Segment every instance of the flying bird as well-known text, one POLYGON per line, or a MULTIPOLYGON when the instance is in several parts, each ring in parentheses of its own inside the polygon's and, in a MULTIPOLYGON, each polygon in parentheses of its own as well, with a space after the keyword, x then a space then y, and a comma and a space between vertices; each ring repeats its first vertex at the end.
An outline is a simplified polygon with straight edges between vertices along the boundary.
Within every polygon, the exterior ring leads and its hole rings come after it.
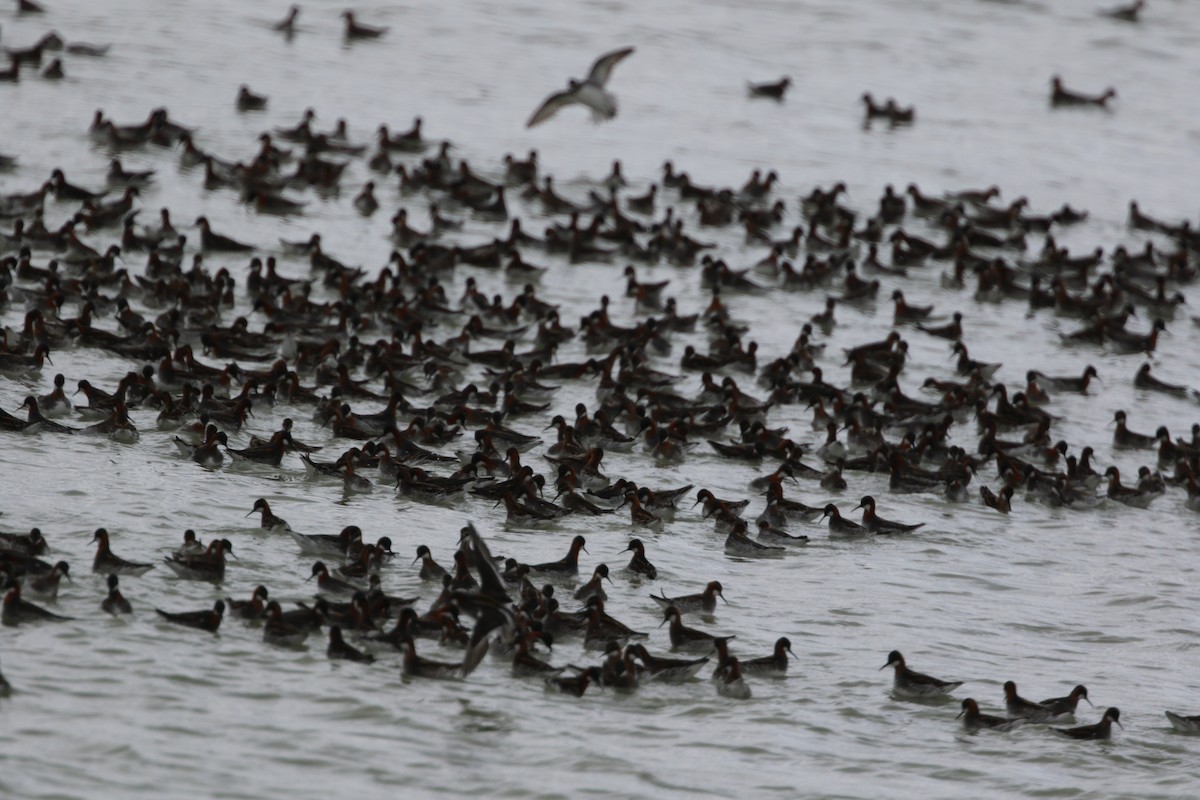
POLYGON ((595 61, 586 79, 579 81, 573 79, 569 80, 567 90, 550 95, 535 112, 527 123, 527 127, 532 127, 549 119, 562 108, 573 103, 578 103, 586 106, 592 110, 593 120, 597 122, 614 118, 617 112, 617 100, 605 87, 615 66, 634 51, 634 47, 626 47, 603 55, 595 61))

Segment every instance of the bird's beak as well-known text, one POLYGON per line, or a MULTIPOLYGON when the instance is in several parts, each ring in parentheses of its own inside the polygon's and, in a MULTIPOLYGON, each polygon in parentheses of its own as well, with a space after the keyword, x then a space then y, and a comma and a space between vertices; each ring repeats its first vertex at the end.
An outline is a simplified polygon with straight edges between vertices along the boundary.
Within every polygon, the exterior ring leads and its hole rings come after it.
POLYGON ((960 718, 965 714, 966 710, 967 709, 963 709, 958 715, 956 715, 955 719, 959 719, 960 718))

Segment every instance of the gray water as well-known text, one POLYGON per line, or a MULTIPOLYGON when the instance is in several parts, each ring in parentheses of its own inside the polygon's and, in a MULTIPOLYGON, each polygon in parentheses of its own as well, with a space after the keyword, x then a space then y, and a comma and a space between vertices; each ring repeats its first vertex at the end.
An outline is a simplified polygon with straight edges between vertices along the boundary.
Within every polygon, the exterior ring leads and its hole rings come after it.
MULTIPOLYGON (((627 518, 569 519, 547 533, 506 529, 503 514, 478 500, 445 509, 408 502, 385 487, 346 499, 337 483, 307 480, 294 454, 279 469, 229 466, 211 473, 180 457, 150 410, 133 413, 143 438, 131 447, 102 439, 5 436, 0 447, 0 529, 40 527, 76 576, 55 605, 75 622, 0 630, 0 665, 16 691, 0 704, 0 797, 263 797, 476 795, 522 797, 1195 797, 1200 781, 1195 740, 1171 733, 1161 711, 1199 712, 1195 519, 1176 488, 1145 511, 1107 504, 1087 513, 1019 503, 1007 517, 976 503, 951 507, 934 495, 889 494, 883 476, 848 473, 849 489, 831 498, 810 482, 787 492, 812 504, 832 498, 847 513, 863 493, 876 495, 884 517, 926 524, 916 536, 857 542, 832 541, 814 524, 809 548, 769 563, 732 559, 697 511, 681 511, 661 535, 641 535, 661 575, 654 583, 617 578, 608 611, 641 631, 660 621, 648 592, 687 593, 719 578, 731 603, 697 626, 738 635, 735 654, 761 656, 784 634, 799 655, 785 679, 752 679, 750 701, 719 699, 709 681, 566 698, 514 677, 494 658, 459 684, 402 679, 395 655, 368 666, 328 662, 316 636, 299 652, 264 645, 257 630, 227 618, 219 636, 163 625, 151 608, 198 609, 265 583, 279 600, 305 600, 309 559, 285 536, 262 533, 243 517, 260 495, 302 533, 331 533, 357 523, 369 540, 389 534, 402 557, 424 542, 447 564, 461 524, 473 519, 497 551, 530 563, 559 558, 576 532, 589 539, 580 574, 602 561, 617 567, 631 533, 627 518), (956 681, 989 712, 1002 708, 1001 683, 1012 678, 1027 697, 1060 696, 1082 681, 1098 707, 1120 706, 1125 727, 1110 743, 1067 741, 1036 725, 1005 735, 964 735, 953 717, 958 707, 895 700, 881 665, 893 647, 917 669, 956 681), (177 580, 165 567, 121 583, 136 615, 114 621, 99 611, 104 579, 88 573, 93 529, 113 531, 113 550, 131 560, 154 561, 173 550, 184 528, 233 541, 237 556, 222 587, 177 580)), ((0 16, 3 46, 27 46, 52 27, 69 40, 113 44, 107 58, 66 57, 67 81, 0 84, 0 152, 20 157, 20 169, 0 176, 0 193, 34 190, 56 165, 85 187, 102 184, 108 154, 87 144, 86 129, 95 108, 124 124, 163 104, 221 157, 250 159, 258 131, 293 123, 312 105, 321 130, 346 117, 353 138, 366 144, 381 121, 400 131, 418 114, 480 172, 499 179, 503 155, 536 149, 563 193, 581 201, 618 157, 639 194, 669 158, 700 183, 739 186, 753 168, 776 168, 794 225, 797 195, 844 180, 852 207, 871 214, 884 184, 917 182, 927 193, 1000 184, 1004 203, 1023 193, 1038 213, 1069 203, 1091 217, 1058 237, 1076 252, 1146 241, 1124 226, 1128 200, 1166 219, 1195 218, 1200 132, 1194 98, 1200 25, 1188 3, 1152 0, 1137 27, 1099 17, 1092 2, 683 2, 360 4, 361 20, 392 27, 384 40, 344 46, 335 4, 304 5, 300 32, 290 43, 268 29, 286 4, 49 1, 47 16, 0 16), (539 101, 603 52, 629 43, 638 47, 610 83, 622 106, 616 121, 596 127, 578 107, 531 131, 522 126, 539 101), (865 90, 918 108, 912 128, 863 130, 857 98, 865 90), (1047 102, 1050 75, 1084 91, 1119 90, 1112 112, 1052 111, 1047 102), (748 100, 744 82, 788 75, 796 84, 784 104, 748 100), (236 114, 232 100, 242 82, 271 97, 266 113, 236 114)), ((1200 415, 1194 402, 1134 391, 1138 357, 1060 347, 1058 335, 1078 322, 941 289, 935 265, 903 282, 909 301, 967 313, 966 340, 975 359, 1005 362, 996 379, 1019 387, 1027 368, 1070 374, 1093 362, 1104 381, 1085 397, 1056 397, 1054 433, 1132 476, 1153 454, 1110 451, 1109 419, 1125 407, 1132 428, 1183 434, 1200 415)), ((159 171, 142 216, 168 205, 178 225, 206 213, 216 229, 264 248, 320 230, 328 253, 377 271, 388 259, 388 217, 402 204, 424 228, 427 200, 380 185, 381 212, 364 220, 350 203, 368 172, 357 162, 337 198, 305 194, 306 214, 288 220, 257 215, 178 168, 175 154, 155 150, 122 155, 127 168, 159 171)), ((606 457, 607 472, 663 489, 691 483, 762 506, 746 483, 769 469, 729 463, 702 446, 684 464, 660 469, 641 453, 606 457)), ((609 292, 618 325, 634 319, 632 301, 621 298, 620 265, 572 265, 537 252, 530 259, 553 267, 538 289, 572 323, 609 292)), ((802 322, 822 308, 824 292, 725 297, 761 347, 760 364, 789 350, 802 322)), ((48 391, 55 371, 111 389, 131 364, 95 349, 64 350, 33 380, 0 379, 0 405, 13 412, 27 393, 48 391)), ((823 365, 829 381, 848 383, 839 348, 887 335, 891 304, 840 310, 823 365)), ((1156 376, 1194 384, 1200 360, 1186 307, 1154 354, 1156 376)), ((946 342, 906 329, 913 357, 900 382, 913 395, 925 377, 953 375, 946 342)), ((257 409, 248 430, 265 436, 293 415, 299 438, 325 444, 329 460, 345 447, 296 408, 257 409)), ((694 271, 665 265, 638 269, 643 280, 667 280, 685 312, 708 302, 694 271)), ((763 256, 733 228, 700 231, 736 269, 763 256)), ((390 594, 434 596, 402 558, 383 575, 390 594)), ((802 405, 774 408, 769 421, 817 444, 802 405)), ((556 413, 596 400, 589 385, 568 382, 553 400, 556 413)), ((707 345, 700 334, 680 337, 655 367, 675 373, 685 344, 707 345)), ((520 288, 460 267, 452 289, 474 274, 488 294, 520 288)), ((510 208, 535 230, 549 223, 538 208, 510 198, 510 208)), ((462 242, 487 242, 499 227, 469 218, 462 242)), ((554 663, 591 663, 577 644, 563 644, 554 663)), ((245 277, 244 260, 208 257, 205 264, 245 277)), ((305 262, 281 259, 283 275, 307 276, 305 262)), ((75 209, 51 202, 46 223, 58 223, 75 209)), ((422 654, 451 661, 459 655, 424 642, 422 654)), ((958 425, 954 440, 972 449, 971 425, 958 425)), ((577 341, 558 354, 569 362, 585 356, 577 341)), ((8 306, 0 320, 17 326, 24 309, 8 306)), ((650 650, 667 650, 665 630, 653 631, 650 650)), ((525 459, 548 474, 536 450, 525 459)))

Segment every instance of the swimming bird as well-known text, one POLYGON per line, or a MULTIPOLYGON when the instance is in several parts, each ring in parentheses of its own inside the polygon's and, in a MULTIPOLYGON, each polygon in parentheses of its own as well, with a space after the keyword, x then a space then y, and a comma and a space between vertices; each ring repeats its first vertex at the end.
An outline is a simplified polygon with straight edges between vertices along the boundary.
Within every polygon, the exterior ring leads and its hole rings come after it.
POLYGON ((600 563, 594 570, 592 577, 584 584, 577 589, 573 596, 575 600, 585 601, 589 598, 595 596, 607 601, 607 595, 601 583, 605 580, 612 581, 609 575, 609 569, 606 564, 600 563))
POLYGON ((132 613, 132 607, 128 600, 124 598, 119 588, 119 577, 115 574, 110 574, 106 580, 108 592, 101 604, 101 609, 106 612, 115 616, 132 613))
POLYGON ((5 532, 0 532, 0 551, 9 550, 26 555, 39 555, 45 552, 47 548, 47 543, 40 529, 35 527, 26 534, 20 534, 5 532))
POLYGON ((183 534, 183 542, 174 550, 174 555, 185 557, 192 556, 197 556, 203 554, 207 549, 197 536, 193 529, 186 529, 183 534))
POLYGON ((276 601, 271 599, 267 605, 265 612, 265 621, 263 625, 263 639, 267 643, 283 647, 297 647, 302 644, 312 630, 308 626, 294 624, 283 617, 281 605, 276 601))
POLYGON ((250 600, 236 600, 226 597, 226 609, 242 620, 256 620, 262 617, 266 610, 266 604, 269 599, 269 591, 265 586, 259 585, 253 591, 250 600))
POLYGON ((981 713, 976 701, 971 698, 967 698, 962 701, 962 710, 957 718, 963 718, 963 727, 970 731, 989 729, 1005 732, 1010 731, 1024 724, 1025 720, 1020 718, 1012 719, 981 713))
POLYGON ((783 556, 787 551, 783 546, 769 545, 756 541, 748 536, 748 526, 746 522, 738 520, 729 531, 724 546, 725 555, 747 558, 766 558, 783 556))
POLYGON ((175 553, 163 560, 178 577, 186 579, 219 582, 223 581, 226 567, 225 554, 233 555, 232 543, 227 539, 213 539, 204 553, 196 555, 182 555, 175 553))
POLYGON ((774 82, 756 84, 752 83, 747 84, 750 97, 758 97, 774 99, 778 101, 782 101, 786 92, 790 87, 792 83, 789 77, 785 76, 779 80, 774 82))
POLYGON ((673 605, 664 610, 663 623, 670 623, 669 632, 673 650, 707 653, 715 649, 717 641, 727 642, 736 637, 732 636, 720 637, 701 630, 685 626, 682 622, 680 610, 673 605))
POLYGON ((929 697, 945 695, 962 685, 962 681, 945 681, 914 671, 907 667, 905 659, 899 651, 894 650, 889 653, 887 661, 881 670, 890 666, 894 668, 894 690, 896 694, 911 697, 929 697))
POLYGON ((419 560, 422 564, 419 574, 420 580, 433 581, 440 581, 449 574, 446 569, 435 562, 427 545, 419 545, 416 552, 416 557, 413 562, 415 565, 419 560))
POLYGON ((912 525, 889 521, 878 516, 875 512, 875 502, 872 496, 864 496, 857 508, 863 508, 862 527, 871 533, 882 534, 893 534, 910 532, 923 527, 924 523, 912 525))
POLYGON ((869 533, 867 529, 857 523, 842 517, 836 505, 830 503, 825 506, 822 515, 822 519, 827 517, 829 521, 830 537, 848 537, 865 535, 869 533))
POLYGON ((795 655, 791 648, 790 639, 781 636, 775 643, 773 653, 769 655, 747 660, 741 660, 740 665, 742 673, 764 673, 781 675, 786 673, 788 664, 788 654, 795 655))
MULTIPOLYGON (((1138 370, 1133 381, 1135 387, 1181 397, 1190 395, 1197 396, 1197 392, 1185 386, 1169 383, 1162 381, 1150 373, 1151 365, 1145 362, 1138 370)), ((47 413, 43 407, 44 412, 47 413)))
POLYGON ((634 552, 626 569, 633 573, 641 575, 652 580, 657 578, 657 568, 646 558, 644 546, 640 539, 630 539, 628 547, 623 552, 634 552))
POLYGON ((167 621, 175 624, 216 633, 221 623, 225 610, 225 603, 221 600, 216 600, 211 610, 206 610, 186 612, 167 612, 157 608, 156 612, 167 621))
POLYGON ((258 498, 254 503, 252 510, 246 516, 248 517, 257 512, 261 512, 260 528, 271 531, 291 531, 290 525, 282 518, 275 515, 272 511, 268 502, 265 498, 258 498))
POLYGON ((527 123, 527 127, 533 127, 547 120, 556 114, 561 108, 574 103, 585 105, 592 110, 593 120, 597 122, 614 118, 617 112, 617 103, 615 97, 605 89, 615 65, 634 52, 634 47, 625 47, 603 55, 595 61, 587 77, 582 81, 570 79, 567 90, 550 95, 533 114, 527 123))
POLYGON ((235 104, 239 111, 262 110, 267 107, 268 97, 256 94, 250 90, 248 86, 242 85, 239 89, 236 99, 235 104))
POLYGON ((1136 0, 1131 4, 1101 11, 1101 15, 1106 16, 1112 19, 1125 22, 1136 23, 1139 21, 1139 15, 1145 4, 1144 0, 1136 0))
POLYGON ((1032 374, 1044 388, 1050 391, 1063 391, 1081 393, 1085 393, 1093 377, 1098 379, 1098 373, 1095 367, 1089 364, 1084 369, 1082 375, 1078 377, 1066 376, 1049 376, 1039 371, 1033 370, 1032 374))
POLYGON ((98 528, 95 532, 91 541, 98 543, 96 554, 93 561, 93 572, 99 574, 110 574, 140 576, 154 568, 153 564, 131 562, 117 556, 111 552, 108 532, 103 528, 98 528))
POLYGON ((288 532, 304 554, 315 555, 340 558, 346 556, 353 546, 360 545, 362 533, 359 526, 345 526, 337 535, 323 534, 305 535, 292 530, 288 532))
POLYGON ((741 672, 740 663, 736 657, 731 656, 728 660, 726 669, 718 681, 717 686, 717 691, 720 696, 736 699, 749 699, 751 695, 751 690, 745 682, 741 672))
POLYGON ((1069 90, 1064 87, 1060 77, 1056 75, 1051 80, 1052 88, 1050 102, 1053 107, 1066 106, 1080 107, 1091 106, 1107 109, 1107 101, 1117 96, 1116 90, 1110 87, 1100 95, 1088 95, 1069 90))
POLYGON ((272 25, 272 30, 283 33, 288 38, 294 35, 296 28, 296 22, 299 15, 300 9, 298 5, 292 5, 284 19, 272 25))
POLYGON ((600 683, 601 671, 599 667, 590 667, 578 671, 573 675, 563 672, 557 676, 545 678, 546 689, 581 698, 591 683, 600 683))
POLYGON ((672 607, 678 608, 682 613, 693 613, 700 612, 711 614, 715 611, 717 597, 728 604, 728 601, 724 598, 722 584, 718 581, 710 581, 702 593, 679 596, 671 598, 665 596, 665 591, 662 591, 662 596, 649 595, 663 610, 672 607))
POLYGON ((65 577, 70 582, 69 565, 66 561, 59 560, 48 572, 38 575, 27 574, 24 586, 25 591, 32 596, 39 599, 56 600, 61 579, 65 577))
POLYGON ((47 621, 66 621, 72 619, 49 611, 22 598, 20 584, 10 580, 0 608, 0 623, 9 626, 15 626, 25 623, 47 621))
POLYGON ((680 659, 652 656, 641 643, 632 643, 625 648, 640 661, 646 672, 651 678, 665 682, 674 683, 686 681, 694 677, 711 660, 707 656, 694 659, 680 659))
POLYGON ((346 10, 340 14, 345 20, 345 30, 344 35, 347 40, 351 40, 372 39, 381 37, 390 29, 386 27, 375 27, 361 24, 357 21, 352 11, 346 10))
POLYGON ((1175 731, 1183 733, 1200 733, 1200 715, 1187 716, 1165 710, 1165 714, 1175 731))
POLYGON ((1084 699, 1090 705, 1093 705, 1088 697, 1088 691, 1086 687, 1082 685, 1076 685, 1068 695, 1064 697, 1050 698, 1040 702, 1041 705, 1061 715, 1074 714, 1079 700, 1084 699))
POLYGON ((326 652, 328 658, 338 660, 345 660, 360 663, 372 663, 376 658, 372 655, 364 653, 346 642, 343 637, 341 627, 337 625, 332 625, 329 631, 329 642, 326 652))
POLYGON ((537 572, 565 575, 578 574, 578 559, 580 551, 587 552, 585 546, 586 542, 583 536, 577 534, 573 539, 569 551, 565 557, 557 561, 530 565, 531 570, 537 572))
POLYGON ((1003 688, 1005 696, 1006 711, 1011 717, 1024 719, 1033 723, 1045 723, 1055 721, 1063 714, 1052 708, 1025 699, 1018 694, 1016 684, 1011 680, 1005 682, 1003 688))
POLYGON ((1110 707, 1105 711, 1101 721, 1095 724, 1080 726, 1068 729, 1054 728, 1056 732, 1068 737, 1076 739, 1097 740, 1111 738, 1111 729, 1113 722, 1123 728, 1119 720, 1120 714, 1118 707, 1110 707))
POLYGON ((319 593, 329 597, 351 597, 356 593, 362 591, 361 587, 338 579, 331 576, 326 565, 321 561, 316 561, 313 566, 308 580, 317 579, 319 593))
POLYGON ((248 252, 254 250, 253 246, 235 240, 227 236, 213 232, 207 217, 201 216, 196 219, 194 224, 200 228, 201 235, 200 240, 201 249, 210 252, 248 252))
POLYGON ((768 519, 760 518, 757 523, 758 530, 757 539, 761 542, 773 545, 796 546, 806 546, 810 541, 809 537, 802 535, 793 535, 772 526, 768 519))
POLYGON ((406 676, 440 679, 458 679, 467 677, 479 664, 487 649, 487 640, 485 639, 473 648, 468 650, 460 664, 434 661, 417 655, 414 640, 406 637, 401 644, 403 654, 402 671, 406 676))
POLYGON ((962 339, 963 332, 962 323, 963 316, 961 312, 956 311, 952 316, 951 322, 941 326, 928 326, 920 323, 916 324, 918 329, 928 334, 941 338, 949 339, 953 341, 962 339))

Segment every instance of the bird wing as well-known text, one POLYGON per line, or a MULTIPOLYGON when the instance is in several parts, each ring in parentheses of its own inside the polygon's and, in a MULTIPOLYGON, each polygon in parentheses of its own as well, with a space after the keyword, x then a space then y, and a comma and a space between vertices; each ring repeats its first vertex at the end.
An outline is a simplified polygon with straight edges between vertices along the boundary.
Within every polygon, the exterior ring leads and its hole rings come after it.
POLYGON ((615 66, 626 57, 633 53, 635 48, 631 47, 625 47, 600 56, 594 63, 585 81, 602 87, 607 83, 615 66))
POLYGON ((533 127, 549 119, 563 107, 575 102, 579 102, 578 90, 572 89, 550 95, 533 114, 527 124, 527 128, 533 127))

